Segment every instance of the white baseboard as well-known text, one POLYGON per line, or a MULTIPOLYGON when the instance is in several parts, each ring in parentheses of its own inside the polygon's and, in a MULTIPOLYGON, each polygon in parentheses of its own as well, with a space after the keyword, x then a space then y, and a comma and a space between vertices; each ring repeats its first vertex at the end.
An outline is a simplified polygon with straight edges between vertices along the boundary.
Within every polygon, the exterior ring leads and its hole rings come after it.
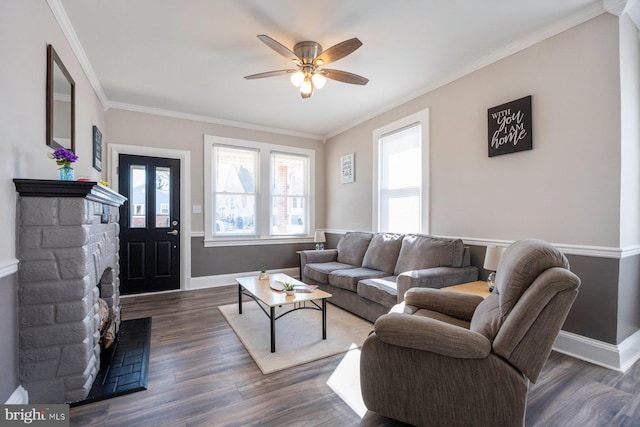
POLYGON ((623 341, 618 347, 620 351, 620 359, 621 371, 625 371, 631 367, 636 361, 640 359, 640 331, 638 331, 623 341))
MULTIPOLYGON (((258 276, 259 270, 254 272, 246 272, 211 276, 195 277, 191 277, 189 286, 186 290, 202 289, 207 288, 234 285, 238 283, 234 280, 239 277, 258 276)), ((269 273, 281 273, 297 279, 299 275, 299 268, 295 267, 293 268, 289 268, 274 270, 269 270, 269 273)))
POLYGON ((613 370, 624 372, 632 366, 640 357, 640 331, 638 331, 618 345, 614 345, 564 331, 561 331, 554 345, 553 349, 561 353, 613 370))
POLYGON ((21 386, 18 386, 5 403, 5 404, 18 405, 25 405, 29 403, 28 391, 21 386))

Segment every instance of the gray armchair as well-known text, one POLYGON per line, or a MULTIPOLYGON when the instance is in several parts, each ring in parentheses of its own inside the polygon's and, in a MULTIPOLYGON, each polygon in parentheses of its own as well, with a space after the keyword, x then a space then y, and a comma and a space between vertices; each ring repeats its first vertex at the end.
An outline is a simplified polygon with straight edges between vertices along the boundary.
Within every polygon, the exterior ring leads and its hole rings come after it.
POLYGON ((464 426, 477 425, 508 426, 523 425, 529 381, 535 382, 551 351, 554 342, 577 295, 580 279, 568 270, 570 265, 564 255, 550 245, 539 240, 523 240, 512 244, 505 252, 497 270, 496 290, 484 300, 478 296, 437 289, 412 288, 405 295, 405 300, 375 322, 374 330, 362 346, 360 375, 363 399, 368 409, 384 416, 419 426, 464 426))

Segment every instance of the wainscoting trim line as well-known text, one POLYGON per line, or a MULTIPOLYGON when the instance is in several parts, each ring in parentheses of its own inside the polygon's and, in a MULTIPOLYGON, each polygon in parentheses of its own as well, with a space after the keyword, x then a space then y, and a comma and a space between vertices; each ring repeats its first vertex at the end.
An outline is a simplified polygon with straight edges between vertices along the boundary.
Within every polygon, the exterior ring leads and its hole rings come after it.
POLYGON ((0 261, 0 278, 7 277, 14 274, 18 271, 19 259, 10 259, 8 260, 0 261))
MULTIPOLYGON (((210 276, 192 277, 190 283, 188 290, 201 289, 232 285, 237 285, 236 278, 241 277, 257 276, 260 272, 258 270, 253 272, 245 272, 210 276)), ((299 270, 298 266, 293 268, 289 268, 274 270, 268 270, 269 274, 282 273, 294 278, 299 278, 299 270)))
MULTIPOLYGON (((581 245, 557 243, 550 242, 554 246, 566 254, 616 259, 624 258, 640 254, 640 245, 627 246, 623 248, 598 246, 581 245)), ((436 235, 432 236, 454 239, 462 239, 464 243, 469 245, 486 246, 492 245, 503 246, 507 246, 514 242, 507 240, 487 239, 483 239, 471 237, 436 235)), ((348 231, 342 230, 325 230, 325 233, 332 234, 344 234, 348 231)))

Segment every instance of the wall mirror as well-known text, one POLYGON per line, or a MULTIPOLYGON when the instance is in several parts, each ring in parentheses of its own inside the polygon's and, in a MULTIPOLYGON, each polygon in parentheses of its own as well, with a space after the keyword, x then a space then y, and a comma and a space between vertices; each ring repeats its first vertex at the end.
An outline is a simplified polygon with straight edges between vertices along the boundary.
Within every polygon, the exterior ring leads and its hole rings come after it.
POLYGON ((47 137, 46 144, 54 148, 65 148, 75 152, 75 84, 69 73, 51 44, 47 46, 47 72, 46 129, 47 137))

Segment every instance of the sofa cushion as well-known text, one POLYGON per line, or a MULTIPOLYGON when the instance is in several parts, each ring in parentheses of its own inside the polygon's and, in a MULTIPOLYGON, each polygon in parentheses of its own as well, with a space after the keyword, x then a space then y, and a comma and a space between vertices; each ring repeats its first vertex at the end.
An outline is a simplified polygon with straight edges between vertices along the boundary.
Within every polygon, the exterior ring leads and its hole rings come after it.
POLYGON ((361 297, 375 302, 389 308, 393 307, 397 302, 397 293, 396 282, 397 276, 387 276, 387 277, 367 279, 359 281, 357 285, 357 294, 361 297))
POLYGON ((461 239, 446 239, 423 235, 407 235, 402 239, 402 244, 394 272, 395 276, 407 271, 424 269, 436 267, 461 267, 463 262, 464 246, 461 239))
POLYGON ((397 261, 404 235, 400 234, 384 233, 379 233, 374 236, 369 244, 363 259, 362 267, 388 272, 386 273, 392 274, 397 261))
POLYGON ((344 270, 338 270, 334 271, 329 274, 329 284, 339 288, 349 290, 353 292, 357 292, 357 285, 360 280, 379 277, 384 277, 388 275, 388 273, 381 271, 361 267, 359 268, 355 268, 344 270))
POLYGON ((357 232, 346 232, 337 245, 337 249, 338 253, 337 257, 337 261, 341 263, 357 266, 362 266, 362 262, 366 251, 373 236, 373 233, 357 232))
POLYGON ((311 263, 305 265, 303 275, 309 278, 318 283, 325 284, 329 283, 328 275, 333 271, 338 270, 346 270, 357 267, 351 265, 337 262, 327 262, 325 263, 311 263))

